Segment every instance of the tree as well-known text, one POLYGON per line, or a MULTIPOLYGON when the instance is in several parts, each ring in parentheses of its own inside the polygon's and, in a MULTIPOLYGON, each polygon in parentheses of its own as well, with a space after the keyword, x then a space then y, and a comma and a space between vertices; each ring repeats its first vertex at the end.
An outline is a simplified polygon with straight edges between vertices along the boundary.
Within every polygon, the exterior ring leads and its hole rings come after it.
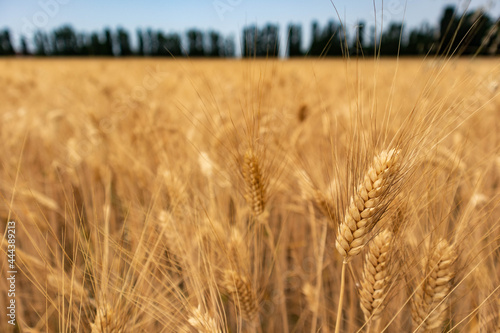
POLYGON ((290 24, 288 28, 288 55, 289 57, 293 57, 302 56, 303 54, 302 49, 301 51, 302 37, 302 29, 300 25, 290 24))
POLYGON ((491 36, 490 32, 495 28, 492 19, 483 10, 479 9, 466 15, 465 19, 466 23, 467 31, 463 31, 464 37, 464 46, 463 53, 471 55, 476 53, 485 55, 488 51, 488 45, 490 42, 491 36))
POLYGON ((491 29, 488 34, 489 41, 486 50, 486 54, 491 55, 499 55, 500 53, 500 21, 497 21, 496 23, 491 29))
POLYGON ((13 48, 10 34, 10 30, 6 29, 4 31, 0 33, 0 55, 10 56, 15 54, 14 48, 13 48))
POLYGON ((77 36, 77 43, 79 52, 78 56, 86 56, 90 55, 91 49, 90 51, 91 45, 90 37, 87 34, 83 33, 78 33, 77 36))
POLYGON ((405 54, 418 55, 425 55, 429 53, 433 47, 435 40, 435 30, 426 23, 423 23, 419 28, 413 29, 410 33, 408 43, 405 48, 405 54))
POLYGON ((214 31, 210 31, 209 34, 210 45, 210 49, 208 55, 208 56, 213 57, 220 57, 221 55, 221 39, 220 35, 216 32, 214 31))
POLYGON ((47 37, 44 33, 39 30, 35 32, 34 37, 35 50, 34 54, 38 56, 43 56, 48 55, 49 51, 48 52, 47 41, 48 43, 47 37))
POLYGON ((382 46, 380 50, 380 55, 397 55, 398 53, 400 42, 400 38, 402 35, 403 26, 402 23, 398 23, 392 22, 386 30, 382 34, 382 38, 381 42, 382 46))
POLYGON ((259 38, 257 42, 257 56, 264 57, 277 57, 279 54, 279 30, 278 25, 268 24, 259 32, 259 38))
POLYGON ((90 45, 89 49, 90 51, 90 55, 99 56, 103 55, 103 48, 99 39, 99 37, 97 33, 93 32, 91 35, 90 40, 90 45))
POLYGON ((120 52, 119 51, 120 56, 128 56, 132 55, 132 52, 130 44, 128 32, 122 28, 118 28, 117 34, 118 38, 118 41, 120 52))
POLYGON ((78 55, 79 51, 78 49, 77 38, 75 33, 72 27, 68 25, 62 27, 57 29, 53 32, 53 38, 54 54, 62 56, 73 56, 78 55))
POLYGON ((247 27, 246 26, 243 30, 242 43, 242 56, 245 57, 252 57, 256 56, 256 44, 257 36, 258 32, 256 26, 252 25, 247 27))
POLYGON ((169 56, 167 48, 166 50, 166 45, 167 39, 163 32, 159 31, 158 31, 156 36, 157 44, 158 42, 158 47, 156 55, 159 56, 169 56))
POLYGON ((188 53, 190 57, 200 57, 205 55, 205 53, 203 41, 203 33, 200 31, 196 29, 192 29, 187 32, 188 42, 188 53))
POLYGON ((458 22, 455 16, 455 6, 449 6, 445 8, 445 9, 442 17, 440 21, 440 29, 439 27, 440 36, 439 38, 440 48, 444 50, 448 49, 452 49, 454 45, 452 42, 453 38, 453 34, 457 31, 458 26, 458 22))
POLYGON ((144 40, 142 31, 139 29, 137 30, 138 44, 138 49, 136 53, 139 56, 144 56, 144 40))
POLYGON ((276 57, 279 53, 279 31, 277 25, 267 24, 264 28, 260 29, 253 25, 244 28, 243 33, 243 48, 242 53, 244 57, 248 57, 252 56, 257 57, 276 57))
POLYGON ((179 35, 175 33, 171 33, 166 36, 165 47, 165 48, 168 52, 168 54, 174 57, 184 56, 183 49, 182 51, 181 39, 179 35))
POLYGON ((236 49, 234 39, 232 36, 225 38, 224 43, 223 56, 226 57, 234 57, 236 49))
POLYGON ((108 28, 106 28, 104 32, 105 39, 104 42, 103 51, 103 55, 108 56, 112 56, 114 55, 113 46, 113 37, 110 29, 108 28))
POLYGON ((351 48, 353 52, 357 55, 361 54, 363 52, 364 40, 364 35, 365 23, 362 21, 360 21, 356 24, 355 29, 355 38, 353 42, 352 48, 351 48))
POLYGON ((144 54, 150 56, 156 56, 158 52, 158 44, 157 35, 151 30, 153 29, 147 29, 144 40, 144 54))
POLYGON ((26 38, 23 35, 21 38, 21 53, 23 56, 27 56, 31 54, 30 53, 27 44, 26 38))
POLYGON ((336 23, 335 21, 331 20, 327 24, 321 36, 321 43, 324 50, 324 54, 327 56, 343 56, 343 39, 348 37, 343 35, 341 28, 341 25, 336 23))
POLYGON ((324 45, 322 47, 321 42, 321 35, 318 22, 313 20, 312 25, 312 29, 311 44, 309 48, 308 55, 313 56, 317 56, 321 55, 324 45))

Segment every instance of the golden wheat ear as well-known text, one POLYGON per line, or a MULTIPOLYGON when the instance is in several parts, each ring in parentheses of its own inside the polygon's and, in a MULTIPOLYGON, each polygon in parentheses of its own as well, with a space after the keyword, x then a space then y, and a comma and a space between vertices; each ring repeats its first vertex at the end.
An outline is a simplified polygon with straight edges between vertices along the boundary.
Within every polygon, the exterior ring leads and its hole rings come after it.
POLYGON ((447 240, 441 239, 429 253, 424 269, 426 275, 422 283, 417 287, 412 300, 411 308, 414 330, 428 331, 441 328, 446 318, 446 311, 448 307, 448 302, 447 298, 452 287, 452 280, 455 274, 453 265, 457 258, 456 252, 453 245, 448 244, 447 240))
POLYGON ((393 241, 393 232, 388 230, 384 230, 377 234, 369 244, 365 259, 360 291, 360 306, 364 314, 366 323, 370 320, 376 323, 385 307, 385 303, 391 279, 390 258, 390 252, 393 241))
POLYGON ((191 314, 188 319, 188 323, 195 329, 200 333, 223 333, 215 318, 210 315, 209 313, 202 310, 201 305, 196 308, 191 308, 191 314))
MULTIPOLYGON (((334 201, 328 197, 330 197, 327 192, 322 190, 315 186, 309 175, 307 174, 305 170, 300 170, 297 174, 299 185, 302 193, 303 199, 308 201, 312 201, 322 214, 324 216, 330 219, 330 221, 334 222, 334 216, 335 208, 334 201)), ((331 188, 336 185, 333 181, 330 187, 331 188)))
POLYGON ((351 258, 361 252, 366 243, 366 238, 377 222, 382 210, 386 205, 383 199, 386 195, 390 186, 394 181, 399 169, 399 150, 392 149, 388 151, 382 151, 379 155, 375 156, 373 163, 364 177, 363 181, 358 187, 356 192, 351 198, 350 204, 346 210, 344 219, 339 225, 336 241, 336 248, 343 257, 346 262, 351 258))
POLYGON ((97 309, 96 315, 94 319, 94 322, 90 324, 91 328, 91 333, 105 333, 109 332, 118 333, 124 332, 122 325, 122 322, 110 305, 106 304, 105 306, 102 306, 97 309))
POLYGON ((243 174, 245 182, 245 198, 253 213, 257 216, 261 215, 264 211, 266 202, 266 190, 267 184, 262 172, 262 168, 259 157, 256 154, 254 150, 250 148, 244 153, 243 174))
POLYGON ((237 305, 240 310, 242 318, 251 323, 256 319, 259 312, 259 309, 256 292, 252 287, 247 278, 233 270, 224 270, 223 276, 222 287, 228 292, 231 299, 234 304, 237 305))

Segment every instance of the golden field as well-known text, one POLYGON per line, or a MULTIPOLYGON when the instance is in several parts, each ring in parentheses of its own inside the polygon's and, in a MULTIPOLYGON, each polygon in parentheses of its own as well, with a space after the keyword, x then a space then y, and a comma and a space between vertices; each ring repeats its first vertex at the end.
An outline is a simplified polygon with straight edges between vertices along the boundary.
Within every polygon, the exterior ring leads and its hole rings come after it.
POLYGON ((498 332, 500 328, 500 114, 499 63, 497 58, 455 59, 403 59, 269 60, 50 59, 4 59, 0 60, 1 222, 4 232, 1 257, 0 332, 335 332, 442 332, 498 332), (9 262, 9 221, 15 221, 15 325, 9 324, 8 312, 10 281, 6 279, 9 262))

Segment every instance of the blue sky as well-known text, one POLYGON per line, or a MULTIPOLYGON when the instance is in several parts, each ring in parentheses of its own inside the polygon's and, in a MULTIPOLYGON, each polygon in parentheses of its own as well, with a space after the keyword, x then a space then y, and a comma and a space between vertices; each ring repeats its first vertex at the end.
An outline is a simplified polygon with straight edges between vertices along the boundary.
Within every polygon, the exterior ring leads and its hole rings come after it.
MULTIPOLYGON (((105 27, 116 28, 120 26, 131 31, 132 42, 135 42, 135 29, 140 28, 160 29, 166 32, 178 32, 182 34, 189 28, 196 27, 203 30, 214 29, 227 35, 232 33, 238 45, 242 28, 247 24, 256 23, 260 25, 269 22, 278 23, 283 37, 289 22, 302 23, 305 47, 310 39, 312 21, 316 20, 322 25, 332 18, 337 19, 337 14, 330 0, 276 0, 272 1, 256 0, 145 0, 141 1, 123 0, 32 0, 14 1, 0 0, 0 29, 7 27, 11 29, 16 43, 22 34, 29 35, 34 28, 40 28, 47 31, 68 23, 80 31, 100 31, 105 27)), ((376 0, 378 23, 383 13, 385 25, 390 21, 402 21, 406 5, 405 23, 411 28, 425 21, 436 26, 443 7, 450 4, 463 8, 469 2, 463 1, 429 0, 385 0, 382 12, 382 1, 376 0)), ((354 26, 358 20, 364 20, 368 26, 375 24, 373 0, 333 0, 341 18, 348 27, 354 26)), ((498 0, 471 0, 470 8, 486 7, 494 18, 500 17, 500 4, 498 0)))

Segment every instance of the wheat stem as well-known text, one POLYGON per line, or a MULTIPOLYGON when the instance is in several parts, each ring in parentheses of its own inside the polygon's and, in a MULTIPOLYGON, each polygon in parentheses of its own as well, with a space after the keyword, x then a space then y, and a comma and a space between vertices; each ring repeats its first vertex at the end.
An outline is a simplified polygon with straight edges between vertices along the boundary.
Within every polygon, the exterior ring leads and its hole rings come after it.
POLYGON ((342 266, 341 277, 341 281, 340 294, 338 307, 337 314, 337 318, 335 328, 335 333, 339 333, 340 329, 340 323, 342 315, 342 308, 344 295, 345 285, 345 268, 347 263, 344 259, 342 266))

